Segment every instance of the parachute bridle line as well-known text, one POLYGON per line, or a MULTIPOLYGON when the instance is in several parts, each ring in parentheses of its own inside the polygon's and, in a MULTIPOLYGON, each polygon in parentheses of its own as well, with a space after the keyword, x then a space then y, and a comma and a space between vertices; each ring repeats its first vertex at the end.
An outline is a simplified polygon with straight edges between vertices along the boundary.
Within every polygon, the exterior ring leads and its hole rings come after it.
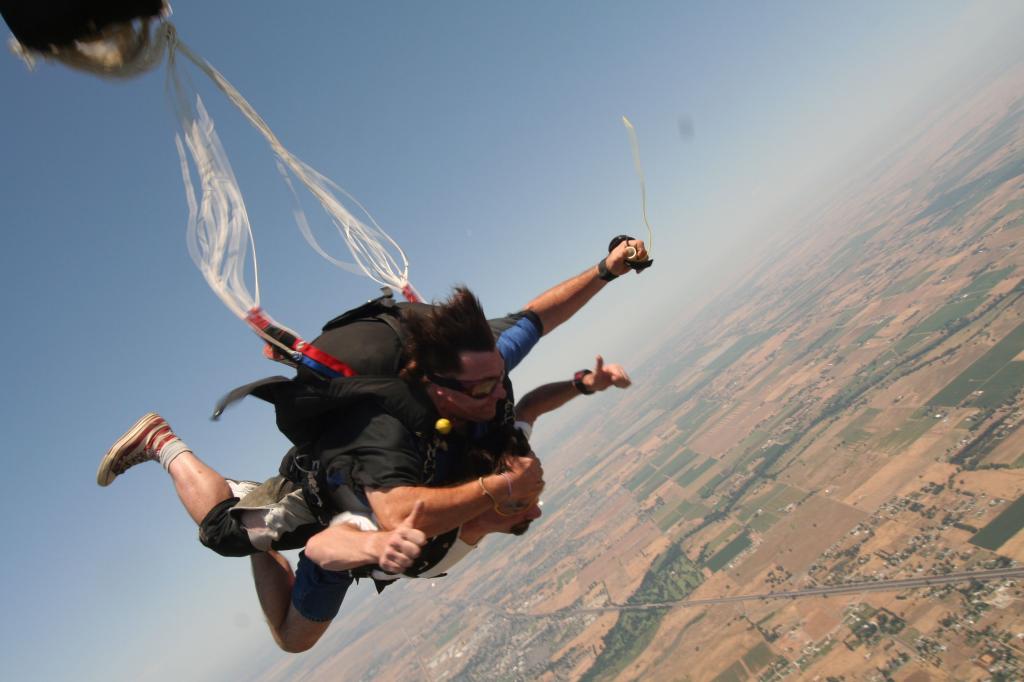
POLYGON ((200 96, 187 77, 177 71, 178 53, 190 61, 220 90, 269 144, 296 205, 294 213, 300 232, 315 251, 336 267, 365 275, 380 285, 398 288, 409 301, 423 301, 408 279, 409 261, 401 247, 351 194, 289 152, 254 108, 220 72, 178 39, 166 2, 153 6, 150 2, 135 19, 123 21, 103 12, 86 15, 97 23, 85 25, 76 36, 68 40, 64 24, 57 29, 28 20, 22 25, 25 44, 14 38, 10 47, 33 69, 36 58, 53 59, 71 67, 105 78, 128 78, 155 68, 167 55, 167 90, 180 127, 175 139, 189 212, 186 240, 190 256, 213 291, 233 314, 246 322, 267 344, 266 355, 289 364, 305 364, 325 376, 344 376, 352 371, 345 364, 309 345, 294 332, 273 320, 261 307, 259 272, 254 236, 243 197, 226 152, 200 96), (298 201, 291 177, 298 179, 320 203, 350 251, 355 263, 346 263, 328 254, 314 235, 298 201), (348 211, 343 199, 364 213, 368 222, 363 223, 348 211), (251 292, 247 284, 246 267, 249 259, 253 264, 251 292))
POLYGON ((638 141, 635 129, 633 125, 627 117, 623 114, 622 121, 627 130, 631 145, 635 168, 637 174, 639 179, 642 203, 642 216, 643 222, 647 229, 648 235, 648 240, 646 245, 648 253, 652 253, 653 243, 653 231, 647 217, 647 205, 645 179, 641 161, 638 141))
MULTIPOLYGON (((191 257, 213 291, 231 312, 248 323, 269 345, 274 358, 324 364, 298 335, 272 320, 261 308, 259 274, 253 233, 242 195, 226 153, 214 129, 213 122, 195 88, 177 71, 177 54, 183 55, 209 78, 269 144, 296 202, 296 221, 302 234, 314 250, 336 267, 367 276, 379 284, 399 289, 411 302, 423 299, 408 280, 409 261, 402 249, 351 194, 289 152, 257 112, 220 72, 178 39, 176 29, 167 18, 170 10, 165 7, 161 16, 105 25, 97 36, 49 46, 47 50, 26 47, 13 39, 12 48, 34 69, 35 57, 54 59, 74 68, 109 78, 132 77, 158 66, 165 55, 168 63, 167 86, 180 127, 176 140, 189 212, 187 242, 191 257), (328 254, 313 234, 299 204, 290 175, 298 179, 321 204, 356 262, 346 263, 328 254), (368 219, 365 224, 350 213, 341 198, 360 209, 368 219), (245 272, 248 259, 253 260, 253 291, 247 287, 245 272)), ((345 372, 343 367, 330 370, 345 372)))
MULTIPOLYGON (((216 69, 181 42, 175 39, 169 46, 171 50, 178 50, 209 77, 265 139, 281 162, 303 183, 325 208, 349 246, 361 272, 380 284, 404 289, 408 284, 408 259, 398 243, 383 230, 372 216, 351 194, 295 156, 286 149, 264 120, 241 94, 216 69), (370 218, 371 226, 364 225, 350 213, 330 190, 344 195, 370 218), (376 239, 381 237, 399 253, 401 266, 376 239)), ((348 265, 328 255, 309 230, 307 221, 303 220, 300 225, 303 234, 316 251, 334 265, 347 269, 348 265)))
POLYGON ((267 344, 267 357, 294 365, 305 364, 324 376, 350 376, 351 369, 302 340, 298 334, 272 319, 261 307, 259 271, 254 235, 239 185, 212 120, 195 88, 177 68, 177 54, 183 55, 214 83, 268 143, 277 158, 277 165, 295 201, 295 219, 301 233, 314 250, 334 266, 366 276, 381 285, 396 287, 411 301, 423 300, 408 280, 409 260, 397 242, 381 228, 369 211, 348 192, 289 152, 254 108, 220 72, 180 41, 173 25, 164 19, 151 33, 149 20, 116 28, 116 40, 131 47, 124 63, 99 63, 92 61, 83 46, 76 44, 56 56, 70 66, 104 76, 120 77, 138 74, 157 65, 165 53, 168 61, 167 88, 181 130, 175 138, 189 212, 186 240, 190 256, 213 291, 233 314, 246 322, 267 344), (291 177, 296 177, 314 196, 325 209, 356 262, 351 264, 331 256, 316 239, 301 208, 291 177), (366 225, 349 213, 339 196, 356 206, 369 219, 366 225), (246 283, 246 264, 252 259, 252 291, 246 283))
MULTIPOLYGON (((408 280, 408 259, 398 243, 383 230, 366 208, 347 191, 314 169, 287 150, 260 115, 223 75, 174 36, 173 26, 166 22, 170 60, 178 50, 210 78, 268 143, 281 163, 303 183, 322 205, 346 242, 359 270, 329 255, 315 238, 300 208, 297 212, 297 221, 303 235, 315 251, 335 266, 352 271, 361 272, 379 284, 415 293, 408 280), (364 225, 349 212, 334 193, 342 195, 361 210, 369 219, 370 225, 364 225), (387 251, 381 240, 390 245, 398 254, 401 264, 387 251)), ((289 181, 289 185, 294 195, 294 188, 289 181)))

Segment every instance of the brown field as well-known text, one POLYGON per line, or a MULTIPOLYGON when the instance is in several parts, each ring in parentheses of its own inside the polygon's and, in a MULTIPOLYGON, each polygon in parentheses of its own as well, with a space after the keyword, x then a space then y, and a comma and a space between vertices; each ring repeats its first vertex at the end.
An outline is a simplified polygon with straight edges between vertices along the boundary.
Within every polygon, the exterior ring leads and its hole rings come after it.
POLYGON ((748 402, 741 402, 735 410, 726 418, 718 421, 701 432, 696 438, 692 439, 690 448, 698 452, 716 455, 724 454, 747 434, 751 432, 758 423, 774 414, 775 410, 774 406, 766 403, 759 406, 748 402))
POLYGON ((909 482, 917 479, 921 471, 933 463, 936 456, 936 445, 943 435, 930 432, 920 438, 898 456, 891 457, 888 461, 881 465, 874 475, 844 498, 844 502, 866 511, 872 511, 909 482))
POLYGON ((1014 500, 1024 492, 1024 470, 978 470, 979 471, 961 471, 956 477, 958 484, 966 486, 970 489, 984 492, 990 497, 997 497, 1009 500, 1014 500))
POLYGON ((999 549, 999 553, 1004 556, 1010 557, 1018 562, 1024 563, 1024 531, 1019 531, 1002 545, 999 549))
POLYGON ((804 572, 820 553, 840 536, 866 517, 864 513, 850 506, 819 496, 813 496, 765 534, 763 544, 730 573, 738 584, 744 585, 751 582, 756 574, 769 565, 780 564, 795 575, 804 572))
MULTIPOLYGON (((842 623, 841 612, 837 609, 832 609, 814 608, 813 606, 808 608, 809 613, 807 614, 803 623, 803 629, 812 640, 821 640, 827 635, 834 632, 842 623)), ((808 604, 816 604, 813 602, 808 602, 808 604)))

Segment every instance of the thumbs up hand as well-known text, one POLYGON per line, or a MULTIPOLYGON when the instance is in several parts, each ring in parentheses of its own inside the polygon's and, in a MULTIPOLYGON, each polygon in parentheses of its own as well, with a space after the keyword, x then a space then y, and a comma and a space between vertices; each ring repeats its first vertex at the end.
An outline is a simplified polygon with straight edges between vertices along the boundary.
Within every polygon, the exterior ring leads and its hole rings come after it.
POLYGON ((389 573, 400 573, 407 569, 419 555, 422 547, 426 544, 426 535, 416 527, 421 525, 424 505, 422 501, 417 501, 413 509, 409 514, 394 530, 379 533, 380 539, 377 551, 377 562, 381 569, 389 573))

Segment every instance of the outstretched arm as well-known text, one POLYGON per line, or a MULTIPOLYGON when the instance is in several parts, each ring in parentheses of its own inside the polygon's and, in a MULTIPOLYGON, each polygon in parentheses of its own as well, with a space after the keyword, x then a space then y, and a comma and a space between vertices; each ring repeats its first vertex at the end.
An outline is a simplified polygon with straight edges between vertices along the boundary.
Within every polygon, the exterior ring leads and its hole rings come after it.
MULTIPOLYGON (((528 422, 531 426, 541 415, 559 408, 581 393, 574 379, 542 385, 534 389, 521 398, 516 405, 516 417, 518 421, 528 422)), ((617 364, 604 364, 603 357, 599 355, 596 358, 595 369, 580 379, 584 391, 591 393, 604 390, 611 386, 626 388, 631 385, 631 381, 624 368, 617 364)))
MULTIPOLYGON (((542 323, 544 334, 548 334, 578 311, 599 291, 607 284, 607 280, 602 278, 597 264, 575 276, 551 288, 529 302, 525 307, 538 315, 542 323)), ((645 261, 648 257, 643 240, 631 239, 622 242, 615 247, 603 261, 609 273, 614 276, 620 276, 629 271, 628 261, 645 261), (635 254, 632 259, 627 259, 628 249, 635 249, 635 254)))

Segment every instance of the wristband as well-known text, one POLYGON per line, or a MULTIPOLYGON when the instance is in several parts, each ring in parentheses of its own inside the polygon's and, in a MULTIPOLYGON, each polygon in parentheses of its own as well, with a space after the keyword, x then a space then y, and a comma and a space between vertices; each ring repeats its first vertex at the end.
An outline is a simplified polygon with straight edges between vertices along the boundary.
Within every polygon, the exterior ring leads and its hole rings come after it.
POLYGON ((599 279, 606 281, 611 281, 617 278, 619 276, 607 269, 606 258, 602 258, 597 265, 599 279))
MULTIPOLYGON (((490 499, 492 503, 494 511, 500 516, 507 517, 515 515, 513 514, 509 514, 502 511, 498 502, 489 490, 488 491, 483 481, 483 476, 479 476, 478 482, 484 495, 490 499)), ((511 489, 511 480, 507 479, 508 481, 511 489)))
POLYGON ((491 492, 487 490, 483 480, 483 476, 478 477, 478 482, 484 495, 489 498, 494 505, 497 506, 497 501, 491 492))
POLYGON ((587 375, 592 374, 592 370, 588 369, 584 369, 576 372, 572 380, 573 385, 582 395, 590 395, 594 393, 594 389, 586 387, 582 380, 587 375))

